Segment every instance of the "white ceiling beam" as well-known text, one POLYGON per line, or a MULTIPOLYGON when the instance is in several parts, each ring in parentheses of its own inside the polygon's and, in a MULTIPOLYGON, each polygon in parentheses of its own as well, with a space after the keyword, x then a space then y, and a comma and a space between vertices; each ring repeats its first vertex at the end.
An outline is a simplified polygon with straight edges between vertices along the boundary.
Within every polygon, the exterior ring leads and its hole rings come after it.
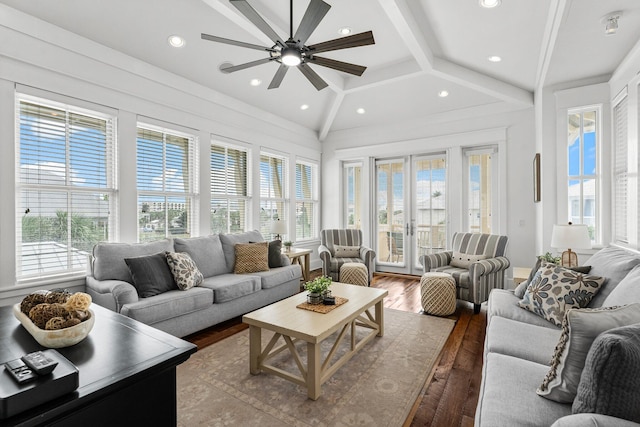
POLYGON ((536 76, 536 89, 539 90, 543 88, 556 44, 560 26, 564 19, 565 14, 569 11, 566 0, 551 0, 541 47, 536 76))
POLYGON ((318 135, 319 141, 323 141, 327 136, 332 126, 338 112, 344 100, 345 94, 341 91, 336 93, 334 98, 328 111, 324 119, 318 135))
POLYGON ((373 70, 368 70, 360 77, 351 77, 346 80, 344 88, 344 93, 352 93, 399 81, 407 78, 414 77, 421 74, 425 74, 425 72, 413 58, 404 61, 373 70))

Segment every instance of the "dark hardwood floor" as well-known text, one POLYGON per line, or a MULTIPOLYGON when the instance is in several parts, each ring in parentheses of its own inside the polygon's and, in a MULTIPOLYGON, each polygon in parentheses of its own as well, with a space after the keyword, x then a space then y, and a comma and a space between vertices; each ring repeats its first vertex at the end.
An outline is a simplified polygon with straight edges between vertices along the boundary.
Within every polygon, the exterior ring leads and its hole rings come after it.
MULTIPOLYGON (((423 388, 404 426, 473 426, 474 416, 478 398, 481 379, 483 345, 485 336, 486 314, 484 307, 480 314, 474 315, 472 304, 458 300, 456 312, 450 318, 456 320, 456 325, 448 339, 436 365, 431 379, 423 388)), ((413 276, 375 274, 371 286, 387 289, 389 294, 385 301, 385 307, 412 312, 421 312, 419 277, 413 276)), ((197 345, 201 349, 247 328, 238 317, 184 338, 197 345)), ((312 278, 319 276, 320 270, 312 271, 312 278)))

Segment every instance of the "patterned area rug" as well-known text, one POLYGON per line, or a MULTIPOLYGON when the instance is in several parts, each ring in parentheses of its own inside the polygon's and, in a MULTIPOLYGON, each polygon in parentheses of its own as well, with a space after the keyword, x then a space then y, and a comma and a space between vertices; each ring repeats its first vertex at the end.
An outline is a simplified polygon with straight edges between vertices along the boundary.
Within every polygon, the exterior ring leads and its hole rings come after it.
MULTIPOLYGON (((389 309, 385 309, 385 334, 370 341, 322 386, 322 394, 317 401, 308 399, 306 389, 276 376, 264 373, 252 376, 249 372, 249 330, 243 331, 199 351, 177 368, 178 410, 178 426, 194 426, 400 426, 405 421, 423 386, 430 377, 432 369, 455 323, 453 320, 389 309)), ((288 352, 284 350, 276 358, 278 366, 292 372, 299 372, 288 352)), ((322 350, 326 355, 337 334, 325 340, 322 350)), ((297 348, 306 361, 306 345, 298 343, 297 348)), ((263 332, 263 346, 267 343, 272 333, 263 332)), ((348 336, 341 343, 347 347, 350 341, 348 336)))

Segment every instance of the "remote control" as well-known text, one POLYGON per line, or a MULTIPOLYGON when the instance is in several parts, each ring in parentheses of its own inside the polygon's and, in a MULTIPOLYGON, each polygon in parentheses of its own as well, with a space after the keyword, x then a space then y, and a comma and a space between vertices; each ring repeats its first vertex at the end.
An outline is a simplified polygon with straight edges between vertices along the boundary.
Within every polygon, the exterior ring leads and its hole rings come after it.
POLYGON ((17 360, 10 361, 4 364, 7 372, 20 384, 28 382, 38 378, 38 375, 34 372, 20 359, 15 359, 17 360))
POLYGON ((59 363, 48 357, 41 351, 37 351, 26 355, 21 358, 23 362, 37 374, 42 376, 51 373, 59 363))

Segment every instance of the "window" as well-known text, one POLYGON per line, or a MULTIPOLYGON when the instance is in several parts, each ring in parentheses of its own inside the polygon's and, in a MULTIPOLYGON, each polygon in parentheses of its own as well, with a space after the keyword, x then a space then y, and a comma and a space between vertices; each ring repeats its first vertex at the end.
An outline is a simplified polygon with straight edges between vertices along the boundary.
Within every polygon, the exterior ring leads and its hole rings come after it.
POLYGON ((344 197, 345 216, 344 220, 345 228, 350 229, 362 229, 362 210, 361 206, 362 188, 362 168, 361 164, 352 164, 346 163, 344 166, 344 184, 345 186, 344 197))
POLYGON ((627 222, 627 198, 628 192, 627 188, 628 174, 628 119, 627 115, 628 111, 627 106, 628 99, 625 95, 614 107, 613 111, 614 161, 614 172, 613 176, 614 182, 614 241, 627 244, 629 240, 627 222))
POLYGON ((593 242, 599 241, 598 219, 599 207, 597 192, 599 185, 598 165, 599 137, 599 127, 600 113, 598 107, 588 107, 568 111, 568 145, 567 149, 568 191, 568 204, 569 210, 568 221, 577 224, 584 224, 588 226, 590 237, 593 242))
POLYGON ((490 148, 488 149, 481 149, 465 150, 467 184, 467 228, 469 232, 491 233, 496 228, 492 214, 494 207, 494 187, 496 184, 494 177, 496 174, 494 161, 497 154, 495 149, 490 148))
POLYGON ((145 242, 170 237, 190 237, 193 233, 193 227, 197 222, 195 216, 197 210, 195 204, 197 199, 196 180, 195 137, 145 124, 139 124, 137 131, 137 171, 139 242, 145 242))
POLYGON ((318 174, 318 168, 317 164, 308 162, 297 161, 296 166, 296 233, 296 241, 313 239, 317 239, 319 226, 318 223, 318 192, 317 188, 318 174))
POLYGON ((114 125, 115 117, 72 106, 19 94, 17 100, 17 194, 16 239, 17 245, 16 268, 18 280, 35 279, 76 272, 85 274, 87 257, 96 243, 109 240, 115 234, 113 213, 116 201, 114 125))
POLYGON ((231 233, 247 231, 247 222, 250 205, 250 193, 249 189, 250 175, 249 155, 247 149, 219 144, 212 144, 210 157, 211 181, 211 233, 231 233))
POLYGON ((288 164, 286 157, 262 152, 260 158, 260 231, 262 235, 271 239, 276 235, 270 231, 272 222, 278 220, 287 221, 288 200, 286 196, 288 193, 286 180, 288 164))

